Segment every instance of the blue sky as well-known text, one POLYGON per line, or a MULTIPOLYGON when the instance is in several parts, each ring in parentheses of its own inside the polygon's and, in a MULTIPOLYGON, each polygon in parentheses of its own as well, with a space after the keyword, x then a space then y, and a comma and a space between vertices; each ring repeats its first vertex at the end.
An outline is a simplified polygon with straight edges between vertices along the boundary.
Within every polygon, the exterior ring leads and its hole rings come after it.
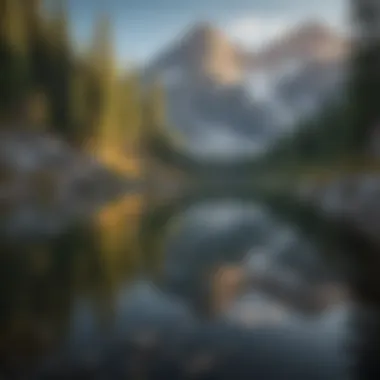
POLYGON ((69 13, 73 28, 72 32, 76 40, 80 43, 87 40, 91 33, 91 26, 98 13, 106 10, 112 21, 114 30, 116 51, 122 65, 130 61, 139 63, 148 59, 177 37, 190 25, 198 20, 208 20, 216 24, 237 42, 245 46, 254 46, 263 42, 297 20, 305 18, 322 18, 335 25, 341 25, 344 18, 345 8, 345 0, 215 0, 68 0, 69 6, 69 13))

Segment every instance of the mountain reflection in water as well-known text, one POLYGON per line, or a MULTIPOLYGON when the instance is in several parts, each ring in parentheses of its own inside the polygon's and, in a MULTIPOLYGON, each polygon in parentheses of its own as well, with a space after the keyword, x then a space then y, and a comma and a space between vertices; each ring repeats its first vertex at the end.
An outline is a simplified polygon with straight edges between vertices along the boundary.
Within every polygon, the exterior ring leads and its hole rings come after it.
POLYGON ((348 337, 347 319, 350 315, 350 303, 342 276, 323 259, 315 245, 304 237, 297 227, 280 221, 274 213, 258 201, 237 198, 193 201, 181 208, 146 207, 138 194, 109 205, 90 222, 82 223, 50 239, 42 238, 27 242, 3 239, 0 257, 0 318, 0 367, 5 378, 57 378, 57 372, 64 378, 75 378, 71 371, 89 378, 135 378, 144 374, 149 378, 186 378, 191 377, 226 379, 230 377, 274 379, 344 379, 346 369, 345 344, 348 337), (151 222, 160 213, 159 223, 151 222))

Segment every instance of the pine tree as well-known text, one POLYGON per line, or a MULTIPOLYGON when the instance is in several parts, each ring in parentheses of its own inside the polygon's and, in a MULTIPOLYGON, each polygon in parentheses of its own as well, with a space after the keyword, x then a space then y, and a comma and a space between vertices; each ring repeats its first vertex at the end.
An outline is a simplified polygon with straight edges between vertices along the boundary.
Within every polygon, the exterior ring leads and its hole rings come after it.
POLYGON ((98 102, 99 106, 98 115, 96 137, 96 149, 102 154, 108 154, 108 153, 117 139, 117 108, 118 88, 116 68, 113 47, 111 42, 112 38, 109 18, 105 15, 101 16, 96 25, 90 55, 90 61, 92 65, 99 90, 97 95, 99 96, 98 102))
POLYGON ((380 121, 379 103, 380 95, 380 9, 378 1, 370 0, 352 0, 352 23, 354 30, 354 37, 352 63, 352 74, 350 90, 351 99, 352 121, 351 147, 357 148, 361 151, 367 147, 371 133, 376 126, 380 121))
POLYGON ((0 21, 0 112, 4 118, 13 117, 18 114, 17 108, 26 96, 28 90, 29 84, 28 48, 27 33, 25 18, 25 13, 20 0, 2 0, 1 4, 0 21))
POLYGON ((77 61, 71 76, 70 91, 70 103, 72 115, 72 131, 70 139, 74 143, 83 149, 88 140, 91 136, 91 118, 89 114, 92 111, 89 103, 90 89, 91 84, 90 81, 90 77, 86 65, 79 61, 77 61))
POLYGON ((5 1, 3 0, 2 19, 2 34, 6 42, 12 49, 16 54, 26 55, 27 51, 27 40, 26 19, 26 15, 23 9, 22 5, 22 1, 18 0, 9 0, 5 1))
POLYGON ((60 0, 53 11, 53 15, 49 25, 50 36, 45 36, 48 44, 46 48, 49 52, 50 66, 48 82, 48 89, 51 100, 52 112, 52 125, 61 136, 69 140, 73 132, 72 129, 72 115, 70 107, 72 64, 71 50, 68 35, 68 25, 67 14, 64 2, 60 0))
POLYGON ((136 144, 140 136, 140 129, 142 118, 141 95, 139 85, 139 79, 137 74, 132 72, 120 81, 120 86, 119 107, 120 111, 118 116, 120 128, 119 137, 128 144, 136 144))
MULTIPOLYGON (((367 149, 372 132, 379 127, 380 119, 380 5, 377 0, 352 0, 352 24, 355 29, 355 38, 353 48, 351 90, 351 106, 353 111, 352 126, 352 136, 351 145, 361 153, 367 149)), ((356 332, 355 340, 351 344, 350 351, 353 355, 354 378, 361 379, 372 379, 380 376, 380 367, 377 359, 380 353, 380 341, 379 306, 380 300, 377 264, 378 250, 371 250, 368 244, 364 244, 357 250, 361 257, 356 260, 355 280, 352 285, 352 292, 356 297, 355 301, 361 307, 352 316, 354 333, 356 332)))

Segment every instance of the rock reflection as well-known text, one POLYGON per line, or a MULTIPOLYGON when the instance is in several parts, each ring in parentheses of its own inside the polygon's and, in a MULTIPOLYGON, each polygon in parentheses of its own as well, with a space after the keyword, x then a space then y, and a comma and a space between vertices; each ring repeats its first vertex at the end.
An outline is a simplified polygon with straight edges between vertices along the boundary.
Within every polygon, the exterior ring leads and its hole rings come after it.
POLYGON ((283 307, 290 314, 314 315, 322 312, 331 304, 346 302, 345 285, 340 279, 339 273, 335 273, 323 259, 316 248, 298 232, 276 220, 276 216, 253 203, 227 200, 226 202, 216 202, 202 203, 183 212, 182 218, 177 217, 176 221, 182 228, 177 227, 175 236, 168 239, 164 265, 163 285, 168 291, 186 298, 195 306, 197 305, 213 315, 227 311, 229 304, 250 293, 258 293, 260 302, 251 301, 255 309, 260 309, 260 305, 273 303, 277 304, 276 312, 272 310, 271 315, 284 313, 283 307))

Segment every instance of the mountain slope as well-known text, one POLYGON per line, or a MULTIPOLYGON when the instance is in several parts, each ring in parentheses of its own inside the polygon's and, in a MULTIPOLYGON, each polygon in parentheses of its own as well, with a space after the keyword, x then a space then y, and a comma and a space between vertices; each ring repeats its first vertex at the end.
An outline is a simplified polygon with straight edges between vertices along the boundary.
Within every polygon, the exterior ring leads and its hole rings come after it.
POLYGON ((253 69, 259 70, 262 69, 275 69, 284 64, 297 61, 306 62, 326 62, 339 61, 347 55, 349 46, 346 39, 339 35, 336 31, 324 24, 314 20, 310 20, 292 28, 284 35, 270 43, 258 52, 252 52, 247 63, 253 69))
POLYGON ((184 135, 189 151, 195 156, 230 158, 260 151, 285 128, 289 128, 298 119, 312 112, 316 112, 322 103, 337 95, 344 77, 344 64, 347 54, 347 41, 330 28, 318 22, 310 21, 289 30, 281 39, 271 42, 260 51, 244 52, 234 45, 223 32, 206 23, 200 23, 189 29, 184 35, 165 50, 145 68, 145 79, 148 83, 156 77, 163 83, 167 96, 169 123, 184 135))
POLYGON ((182 37, 150 63, 148 70, 149 73, 154 74, 161 73, 169 70, 180 69, 187 76, 193 80, 199 81, 207 78, 211 78, 221 83, 228 83, 235 82, 240 79, 243 71, 243 62, 241 54, 237 47, 233 46, 225 35, 210 24, 202 22, 190 28, 182 37))

